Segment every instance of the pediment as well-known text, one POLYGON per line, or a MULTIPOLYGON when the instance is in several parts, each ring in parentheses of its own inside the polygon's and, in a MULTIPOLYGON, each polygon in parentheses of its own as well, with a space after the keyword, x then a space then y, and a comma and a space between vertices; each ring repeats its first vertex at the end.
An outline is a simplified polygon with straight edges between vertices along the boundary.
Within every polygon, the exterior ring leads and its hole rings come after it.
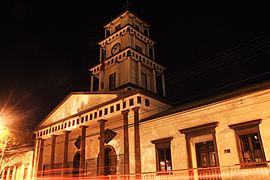
POLYGON ((105 103, 117 97, 117 94, 112 94, 82 93, 72 93, 66 97, 38 126, 37 128, 44 126, 46 126, 54 123, 58 121, 71 116, 95 106, 105 103))

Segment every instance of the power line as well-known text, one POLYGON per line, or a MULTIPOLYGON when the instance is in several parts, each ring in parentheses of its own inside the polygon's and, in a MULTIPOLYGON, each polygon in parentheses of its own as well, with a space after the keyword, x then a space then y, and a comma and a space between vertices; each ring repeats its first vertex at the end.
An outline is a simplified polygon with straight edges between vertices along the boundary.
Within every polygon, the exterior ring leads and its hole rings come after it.
POLYGON ((270 42, 269 38, 265 39, 258 41, 251 43, 250 43, 246 46, 240 48, 232 52, 226 53, 224 55, 216 57, 211 61, 207 61, 206 63, 198 63, 188 68, 186 68, 179 73, 180 70, 177 71, 168 75, 167 78, 168 81, 172 81, 172 84, 176 80, 182 80, 193 76, 193 74, 197 75, 214 68, 227 64, 231 62, 234 63, 238 63, 247 59, 248 58, 244 59, 238 57, 242 57, 253 54, 257 53, 257 54, 261 52, 259 51, 265 50, 269 51, 270 42), (235 59, 239 58, 238 60, 235 59))

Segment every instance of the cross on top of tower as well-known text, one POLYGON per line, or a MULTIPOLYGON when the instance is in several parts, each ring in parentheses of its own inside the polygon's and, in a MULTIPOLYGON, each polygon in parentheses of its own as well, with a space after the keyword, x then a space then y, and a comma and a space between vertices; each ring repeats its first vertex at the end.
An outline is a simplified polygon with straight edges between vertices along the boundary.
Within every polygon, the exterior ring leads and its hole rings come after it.
POLYGON ((126 0, 126 5, 124 7, 128 12, 129 8, 129 4, 130 5, 133 3, 128 1, 130 0, 126 0))

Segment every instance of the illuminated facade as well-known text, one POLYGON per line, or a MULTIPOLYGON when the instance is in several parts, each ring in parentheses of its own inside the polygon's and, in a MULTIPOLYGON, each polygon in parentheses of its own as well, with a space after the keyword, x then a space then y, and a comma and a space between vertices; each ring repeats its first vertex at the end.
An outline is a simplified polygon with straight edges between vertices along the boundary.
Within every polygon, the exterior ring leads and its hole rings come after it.
POLYGON ((198 178, 209 168, 216 175, 216 179, 226 179, 225 167, 233 167, 235 171, 239 172, 246 168, 259 167, 264 171, 268 169, 267 161, 270 156, 270 134, 268 130, 270 126, 269 111, 266 107, 270 107, 270 90, 264 86, 239 92, 202 102, 176 107, 171 106, 166 100, 166 92, 164 74, 165 68, 156 62, 154 50, 155 42, 150 39, 149 32, 150 26, 128 10, 104 26, 105 30, 105 39, 99 42, 100 50, 100 57, 98 65, 90 69, 91 75, 91 81, 90 92, 73 92, 61 102, 35 129, 36 138, 34 162, 34 169, 37 176, 87 176, 136 174, 145 175, 150 172, 168 172, 161 174, 169 177, 181 172, 184 176, 198 178))
POLYGON ((11 151, 5 153, 1 166, 1 176, 0 176, 2 180, 32 180, 33 172, 33 161, 34 151, 32 146, 27 146, 29 147, 22 147, 17 149, 9 150, 11 151))

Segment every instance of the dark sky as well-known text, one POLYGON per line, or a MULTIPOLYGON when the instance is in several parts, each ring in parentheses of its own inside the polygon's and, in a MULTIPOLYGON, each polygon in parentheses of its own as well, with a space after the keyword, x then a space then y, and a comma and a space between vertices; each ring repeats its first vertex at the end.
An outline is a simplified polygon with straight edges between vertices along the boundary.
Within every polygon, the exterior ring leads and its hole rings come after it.
MULTIPOLYGON (((69 0, 61 1, 32 1, 14 0, 1 6, 0 51, 0 109, 6 113, 16 115, 8 118, 7 123, 22 128, 32 129, 70 93, 74 91, 88 91, 90 79, 88 68, 97 64, 99 55, 97 42, 104 38, 103 25, 124 11, 125 0, 73 1, 69 0)), ((268 79, 270 66, 269 50, 270 28, 266 5, 262 4, 233 3, 227 4, 215 1, 199 0, 185 2, 172 0, 165 1, 157 0, 134 0, 129 9, 151 24, 150 36, 156 43, 157 62, 167 67, 168 93, 169 99, 179 101, 195 97, 200 94, 214 93, 217 88, 221 89, 225 86, 229 86, 233 83, 240 84, 268 79)))

